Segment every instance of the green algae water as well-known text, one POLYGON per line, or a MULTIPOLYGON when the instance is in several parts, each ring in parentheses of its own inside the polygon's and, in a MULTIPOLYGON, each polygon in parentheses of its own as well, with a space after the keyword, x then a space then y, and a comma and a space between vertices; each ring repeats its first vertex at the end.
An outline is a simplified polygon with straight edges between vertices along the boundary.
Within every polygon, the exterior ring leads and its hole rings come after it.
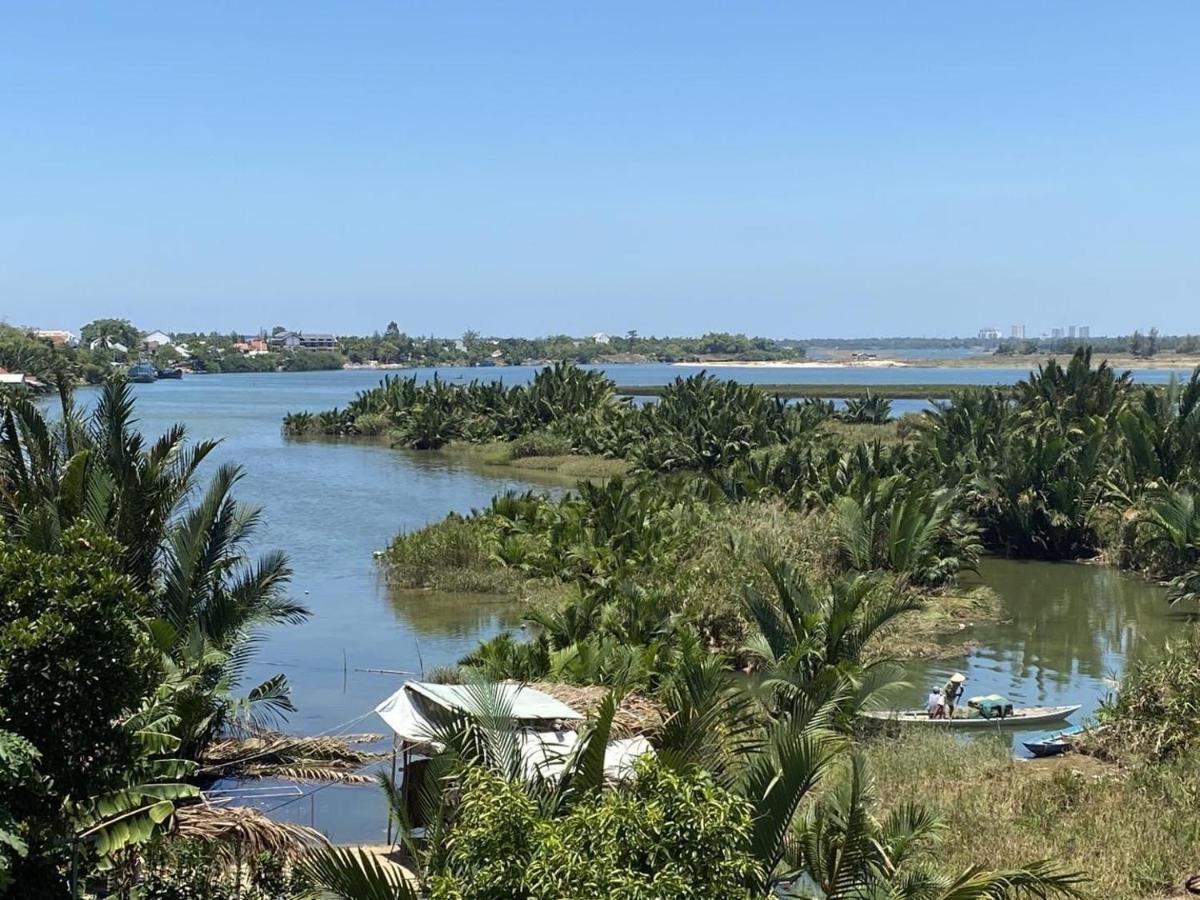
MULTIPOLYGON (((1154 654, 1178 627, 1195 617, 1195 609, 1169 606, 1164 589, 1139 577, 1102 566, 986 558, 981 562, 978 580, 995 590, 1003 603, 1003 620, 965 628, 962 633, 946 637, 949 642, 973 641, 974 648, 964 656, 910 664, 905 668, 910 687, 896 696, 898 706, 922 706, 929 690, 958 670, 968 676, 965 697, 994 693, 1005 695, 1017 706, 1082 705, 1069 724, 1078 725, 1091 718, 1129 663, 1154 654)), ((1066 726, 1054 723, 1029 732, 1007 728, 1019 753, 1026 755, 1019 741, 1066 726)))
MULTIPOLYGON (((177 381, 133 386, 140 428, 153 437, 180 421, 193 439, 222 439, 203 470, 210 475, 221 462, 236 462, 246 468, 236 496, 264 508, 265 522, 256 542, 259 549, 285 549, 294 569, 293 592, 314 614, 306 625, 269 629, 246 679, 248 685, 281 671, 289 678, 297 711, 283 727, 298 734, 380 731, 383 725, 369 711, 403 682, 403 675, 364 671, 370 669, 417 673, 454 662, 483 639, 519 624, 519 609, 509 602, 485 595, 436 595, 425 592, 389 592, 379 577, 373 557, 398 532, 487 505, 494 493, 506 490, 563 491, 562 477, 482 466, 444 455, 394 450, 379 442, 285 439, 280 426, 285 412, 344 406, 359 391, 377 385, 382 373, 367 370, 307 373, 194 376, 177 381)), ((969 675, 968 694, 999 692, 1022 704, 1079 703, 1092 712, 1128 662, 1154 650, 1189 614, 1168 607, 1159 588, 1107 569, 1088 566, 984 560, 980 577, 1003 598, 1009 621, 974 628, 953 640, 974 639, 979 647, 965 657, 910 666, 911 687, 896 701, 919 706, 929 685, 960 669, 969 675)), ((382 841, 385 828, 384 808, 376 788, 327 787, 298 801, 279 798, 255 803, 276 817, 314 825, 336 841, 382 841)), ((852 376, 898 382, 1015 380, 1023 374, 1015 370, 911 369, 853 371, 852 376)), ((828 381, 827 370, 723 369, 720 374, 749 382, 828 381)), ((664 383, 691 369, 658 365, 614 367, 613 379, 628 384, 664 383)), ((509 383, 530 378, 534 368, 497 370, 441 370, 447 380, 502 377, 509 383)), ((89 403, 95 392, 82 390, 79 401, 89 403)))

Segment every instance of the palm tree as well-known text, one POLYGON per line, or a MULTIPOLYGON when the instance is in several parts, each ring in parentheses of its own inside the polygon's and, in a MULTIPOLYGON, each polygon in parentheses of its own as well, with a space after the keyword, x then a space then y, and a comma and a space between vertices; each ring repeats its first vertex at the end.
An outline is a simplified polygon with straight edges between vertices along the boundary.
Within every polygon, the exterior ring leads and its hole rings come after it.
POLYGON ((953 495, 946 489, 934 489, 899 475, 875 481, 859 498, 851 495, 838 497, 834 502, 836 531, 843 559, 850 569, 865 572, 884 569, 903 574, 917 584, 936 586, 952 581, 962 569, 974 570, 981 549, 976 526, 957 510, 953 495))
POLYGON ((884 690, 897 684, 895 668, 884 658, 869 659, 868 644, 890 624, 904 614, 921 608, 921 601, 906 592, 885 589, 876 579, 866 576, 837 579, 818 588, 799 575, 787 562, 767 557, 762 561, 771 579, 772 593, 748 586, 743 597, 743 608, 756 629, 743 650, 755 663, 774 710, 785 712, 807 703, 824 703, 836 698, 844 719, 852 717, 884 690))
POLYGON ((231 493, 242 475, 237 466, 221 466, 196 504, 189 506, 196 489, 199 467, 217 445, 210 440, 188 445, 184 428, 176 425, 150 444, 137 429, 132 391, 124 380, 115 379, 103 384, 95 410, 87 416, 74 404, 68 386, 60 386, 60 416, 53 421, 27 399, 6 399, 0 411, 0 518, 12 538, 46 550, 57 550, 64 530, 76 521, 93 522, 117 540, 125 550, 113 563, 149 597, 153 616, 147 628, 164 661, 164 683, 174 691, 174 713, 182 757, 201 758, 205 746, 220 738, 262 728, 292 710, 285 678, 279 674, 236 696, 261 626, 304 621, 308 611, 285 596, 291 573, 285 554, 273 551, 252 562, 246 551, 262 513, 239 504, 231 493))
POLYGON ((220 466, 201 499, 169 527, 160 557, 158 588, 152 596, 156 617, 150 630, 170 669, 200 687, 180 690, 176 699, 186 749, 197 756, 208 745, 230 732, 247 734, 266 727, 293 710, 285 676, 276 674, 239 697, 234 697, 253 654, 257 629, 274 624, 299 624, 307 618, 308 611, 285 595, 291 572, 285 554, 272 552, 251 563, 245 549, 261 519, 261 511, 238 504, 231 492, 243 474, 237 466, 220 466))
POLYGON ((119 562, 119 569, 133 578, 140 591, 154 590, 158 559, 169 525, 193 491, 198 467, 218 444, 209 440, 188 446, 184 427, 176 424, 151 445, 135 427, 133 396, 127 382, 113 379, 102 386, 99 401, 90 417, 77 408, 65 383, 60 388, 60 418, 51 422, 37 406, 20 398, 6 401, 0 419, 0 509, 7 530, 25 543, 54 550, 59 534, 74 521, 85 519, 100 525, 126 549, 119 562))

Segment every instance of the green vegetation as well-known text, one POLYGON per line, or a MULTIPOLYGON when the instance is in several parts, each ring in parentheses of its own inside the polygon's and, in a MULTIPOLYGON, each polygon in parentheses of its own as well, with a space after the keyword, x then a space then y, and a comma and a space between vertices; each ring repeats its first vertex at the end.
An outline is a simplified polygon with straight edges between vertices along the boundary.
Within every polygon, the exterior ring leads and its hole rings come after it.
MULTIPOLYGON (((1098 556, 1172 581, 1177 599, 1194 594, 1200 550, 1194 499, 1200 474, 1200 368, 1187 383, 1145 389, 1081 352, 1065 365, 1050 360, 1012 390, 968 388, 927 414, 892 424, 885 397, 864 395, 838 419, 825 401, 788 404, 760 390, 702 375, 678 380, 646 407, 621 402, 605 377, 560 363, 520 387, 389 379, 342 411, 288 419, 295 433, 385 434, 414 449, 466 444, 510 460, 603 456, 625 471, 553 499, 528 493, 499 495, 484 509, 397 537, 379 562, 394 585, 531 594, 528 637, 507 633, 471 651, 452 674, 473 692, 475 715, 444 714, 416 794, 380 778, 415 877, 411 882, 363 852, 311 850, 289 863, 281 897, 317 886, 338 897, 768 896, 962 898, 1149 895, 1179 884, 1198 837, 1187 816, 1195 789, 1195 636, 1132 673, 1106 718, 1122 770, 1099 781, 1012 762, 988 746, 938 737, 865 737, 857 714, 888 699, 900 652, 921 652, 915 629, 937 629, 995 606, 957 585, 985 551, 1056 560, 1098 556), (555 775, 526 763, 496 680, 505 678, 601 686, 602 697, 555 775), (615 784, 605 778, 604 755, 622 701, 632 697, 662 713, 642 731, 656 753, 615 784)), ((95 886, 136 875, 147 841, 167 859, 151 876, 168 887, 191 862, 170 840, 213 834, 192 794, 217 776, 283 774, 345 779, 368 758, 318 740, 281 738, 269 729, 293 708, 281 675, 252 687, 239 684, 257 627, 302 622, 307 612, 286 597, 289 568, 281 554, 248 557, 257 515, 232 499, 237 469, 220 469, 202 490, 196 474, 212 445, 187 446, 179 429, 150 444, 134 431, 129 390, 110 383, 90 418, 67 406, 56 422, 20 398, 0 407, 0 638, 6 642, 0 669, 0 873, 36 872, 48 896, 62 896, 72 855, 95 886), (70 707, 82 706, 99 655, 130 675, 77 719, 98 748, 99 769, 58 774, 71 754, 28 713, 57 699, 53 684, 83 676, 62 693, 70 707)), ((262 823, 236 831, 297 839, 304 834, 262 823)))
MULTIPOLYGON (((845 741, 856 712, 884 696, 895 678, 894 658, 936 649, 935 635, 966 619, 996 614, 994 598, 961 593, 955 582, 985 550, 1042 559, 1104 558, 1173 581, 1176 598, 1192 596, 1200 551, 1194 494, 1200 471, 1200 369, 1186 383, 1143 388, 1081 351, 1066 366, 1050 360, 1012 389, 973 388, 901 426, 869 424, 887 415, 877 398, 865 398, 835 429, 824 403, 783 406, 761 392, 700 377, 676 381, 657 404, 639 409, 608 402, 588 418, 592 449, 614 434, 628 434, 630 474, 556 499, 508 495, 452 525, 459 541, 471 545, 474 571, 492 574, 495 590, 537 593, 543 598, 530 608, 531 638, 501 635, 462 659, 460 677, 542 679, 636 690, 662 703, 682 733, 655 736, 660 753, 669 754, 675 740, 704 749, 705 768, 720 780, 737 767, 740 750, 689 729, 733 736, 805 722, 816 708, 835 741, 845 741), (748 706, 690 699, 682 685, 696 683, 700 665, 728 692, 748 674, 748 706)), ((847 846, 857 847, 852 896, 1013 896, 1055 869, 1037 859, 1071 860, 1115 824, 1120 805, 1084 780, 1025 781, 1008 759, 963 757, 949 743, 917 765, 906 741, 865 743, 840 788, 789 817, 794 867, 828 886, 840 879, 847 846), (937 838, 945 832, 988 836, 969 844, 937 838), (989 881, 993 893, 970 893, 976 874, 989 881), (1075 818, 1076 791, 1087 813, 1075 818), (906 753, 903 770, 889 753, 906 753)), ((1192 746, 1196 648, 1188 645, 1169 652, 1164 668, 1134 672, 1110 718, 1117 743, 1145 744, 1154 750, 1118 791, 1139 817, 1152 811, 1138 790, 1175 790, 1179 754, 1192 746)), ((1172 836, 1134 865, 1141 837, 1125 829, 1106 856, 1096 895, 1133 896, 1179 883, 1192 835, 1172 836)), ((432 583, 443 561, 420 551, 423 531, 399 537, 381 558, 387 576, 400 583, 432 583)), ((782 878, 784 857, 767 856, 766 870, 782 878)), ((568 414, 546 430, 569 435, 568 414)))
MULTIPOLYGON (((877 384, 864 388, 863 384, 799 384, 754 384, 755 388, 771 396, 776 396, 786 399, 814 398, 825 399, 841 399, 859 397, 867 390, 873 395, 883 399, 894 400, 898 399, 939 400, 950 399, 963 390, 980 385, 956 384, 877 384)), ((669 388, 663 385, 622 385, 617 388, 618 395, 636 397, 658 397, 669 388)))
MULTIPOLYGON (((1069 860, 1083 872, 1085 896, 1099 898, 1155 898, 1180 895, 1181 883, 1195 871, 1195 852, 1200 832, 1194 812, 1194 794, 1200 786, 1200 759, 1194 755, 1168 763, 1141 763, 1122 769, 1078 754, 1042 762, 1013 759, 1008 740, 962 739, 946 733, 911 731, 866 743, 862 750, 884 810, 901 810, 913 803, 939 819, 946 833, 937 850, 941 866, 951 872, 981 862, 998 867, 1021 865, 1031 859, 1069 860)), ((847 776, 830 776, 833 783, 847 776)))
POLYGON ((6 787, 0 806, 0 884, 7 878, 21 896, 66 897, 71 871, 87 883, 120 883, 138 863, 136 849, 169 827, 179 828, 185 810, 194 829, 212 818, 212 810, 196 803, 198 790, 223 776, 342 778, 367 759, 345 747, 277 736, 270 728, 292 710, 286 678, 278 674, 256 685, 241 684, 261 627, 302 621, 308 613, 285 596, 290 572, 285 556, 274 551, 252 559, 247 549, 260 515, 232 497, 240 470, 224 465, 201 490, 197 474, 214 443, 187 444, 180 426, 150 443, 135 429, 132 396, 124 382, 106 383, 92 414, 83 414, 65 393, 60 413, 53 417, 22 396, 0 401, 0 780, 6 787))

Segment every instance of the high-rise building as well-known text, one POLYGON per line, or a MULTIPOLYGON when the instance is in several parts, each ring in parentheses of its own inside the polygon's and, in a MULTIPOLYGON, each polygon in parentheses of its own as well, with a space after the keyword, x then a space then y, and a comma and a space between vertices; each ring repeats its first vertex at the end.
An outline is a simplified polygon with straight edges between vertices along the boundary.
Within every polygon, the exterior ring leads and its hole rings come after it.
POLYGON ((1076 336, 1077 329, 1075 325, 1071 325, 1069 327, 1069 331, 1068 338, 1075 338, 1076 336))
POLYGON ((992 341, 999 340, 1001 336, 1001 333, 999 329, 992 327, 986 327, 980 329, 978 333, 979 340, 984 341, 992 341))
POLYGON ((1057 327, 1051 329, 1051 337, 1054 339, 1059 339, 1063 337, 1063 330, 1061 327, 1057 327))
POLYGON ((1015 339, 1024 339, 1026 335, 1025 332, 1025 324, 1013 324, 1011 327, 1011 337, 1015 339))
POLYGON ((1079 327, 1078 332, 1078 336, 1082 339, 1086 339, 1090 338, 1090 326, 1083 325, 1079 327))

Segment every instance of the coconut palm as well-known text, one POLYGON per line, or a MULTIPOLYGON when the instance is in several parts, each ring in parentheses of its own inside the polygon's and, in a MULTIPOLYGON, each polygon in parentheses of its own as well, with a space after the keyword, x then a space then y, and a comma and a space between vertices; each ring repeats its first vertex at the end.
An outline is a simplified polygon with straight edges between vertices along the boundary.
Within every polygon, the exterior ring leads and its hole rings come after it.
POLYGON ((198 756, 205 746, 229 733, 249 733, 268 725, 292 710, 285 676, 276 675, 236 696, 253 653, 258 629, 273 624, 298 624, 308 617, 307 609, 288 598, 286 590, 292 572, 284 555, 276 551, 251 562, 245 550, 262 518, 260 510, 240 505, 231 494, 242 474, 238 466, 220 466, 200 500, 170 526, 161 554, 158 587, 152 597, 156 618, 150 629, 168 667, 194 686, 179 690, 176 700, 186 750, 198 756))
POLYGON ((59 534, 71 523, 84 518, 99 524, 125 548, 118 565, 144 592, 154 589, 159 554, 171 522, 193 491, 199 466, 217 444, 210 440, 188 445, 184 428, 177 424, 150 444, 136 428, 133 398, 129 385, 121 379, 104 383, 94 411, 87 416, 74 404, 69 389, 60 389, 60 417, 53 422, 37 406, 21 399, 7 401, 0 416, 0 507, 7 529, 25 542, 52 550, 59 534))

